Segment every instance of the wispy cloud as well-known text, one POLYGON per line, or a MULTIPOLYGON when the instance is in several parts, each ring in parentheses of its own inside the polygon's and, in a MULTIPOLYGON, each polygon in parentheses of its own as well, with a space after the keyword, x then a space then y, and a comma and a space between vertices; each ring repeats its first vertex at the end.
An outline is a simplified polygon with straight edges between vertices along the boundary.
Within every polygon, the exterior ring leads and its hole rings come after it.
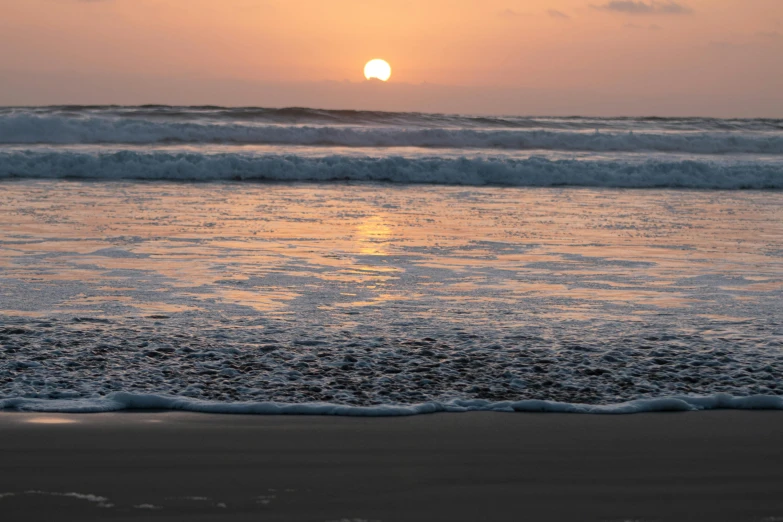
POLYGON ((650 2, 631 0, 613 0, 604 4, 598 5, 590 5, 594 9, 636 15, 662 14, 679 15, 693 13, 693 10, 688 6, 672 1, 661 1, 653 0, 650 2))
POLYGON ((743 49, 746 45, 741 43, 737 43, 728 41, 711 41, 708 45, 710 48, 722 51, 730 51, 743 49))
POLYGON ((505 18, 515 18, 523 16, 525 16, 524 14, 516 11, 509 8, 506 8, 498 13, 498 16, 505 18))
POLYGON ((570 19, 571 17, 569 15, 558 10, 552 9, 548 9, 547 13, 550 17, 560 19, 570 19))

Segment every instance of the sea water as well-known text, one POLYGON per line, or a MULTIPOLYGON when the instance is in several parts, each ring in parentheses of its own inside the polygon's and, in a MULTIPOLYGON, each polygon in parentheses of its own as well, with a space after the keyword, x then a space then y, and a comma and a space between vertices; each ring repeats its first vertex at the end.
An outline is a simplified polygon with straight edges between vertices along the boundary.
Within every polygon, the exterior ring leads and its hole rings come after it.
POLYGON ((45 411, 103 411, 130 408, 167 408, 222 412, 388 415, 464 410, 614 412, 716 408, 783 408, 783 120, 508 118, 319 110, 153 106, 149 107, 65 107, 0 109, 0 408, 45 411))

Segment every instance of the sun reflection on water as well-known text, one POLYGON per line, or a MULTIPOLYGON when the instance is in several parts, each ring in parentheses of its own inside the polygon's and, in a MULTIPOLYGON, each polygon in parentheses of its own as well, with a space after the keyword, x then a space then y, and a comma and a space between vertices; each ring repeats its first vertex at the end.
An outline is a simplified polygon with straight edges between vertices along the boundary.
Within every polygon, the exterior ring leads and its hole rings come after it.
POLYGON ((388 244, 392 239, 392 229, 386 224, 386 220, 381 216, 374 215, 370 217, 356 227, 356 231, 355 238, 359 253, 365 255, 388 255, 388 244))

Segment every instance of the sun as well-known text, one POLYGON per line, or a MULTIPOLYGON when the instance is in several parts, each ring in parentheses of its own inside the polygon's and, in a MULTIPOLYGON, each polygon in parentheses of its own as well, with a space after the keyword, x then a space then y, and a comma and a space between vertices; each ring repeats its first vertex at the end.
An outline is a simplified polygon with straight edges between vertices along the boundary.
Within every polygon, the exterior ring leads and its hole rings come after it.
POLYGON ((391 67, 385 60, 379 59, 373 59, 366 63, 364 70, 364 74, 367 80, 375 78, 385 82, 391 77, 391 67))

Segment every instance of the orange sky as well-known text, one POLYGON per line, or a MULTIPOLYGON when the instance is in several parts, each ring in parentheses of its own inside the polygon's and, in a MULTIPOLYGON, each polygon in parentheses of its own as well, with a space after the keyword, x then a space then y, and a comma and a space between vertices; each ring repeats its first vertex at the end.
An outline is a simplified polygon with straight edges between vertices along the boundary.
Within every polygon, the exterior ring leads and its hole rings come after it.
POLYGON ((783 117, 783 0, 323 0, 0 0, 0 104, 95 103, 208 103, 238 105, 304 105, 470 112, 620 114, 695 114, 783 117), (385 58, 393 67, 392 81, 381 90, 363 84, 362 67, 372 57, 385 58))

